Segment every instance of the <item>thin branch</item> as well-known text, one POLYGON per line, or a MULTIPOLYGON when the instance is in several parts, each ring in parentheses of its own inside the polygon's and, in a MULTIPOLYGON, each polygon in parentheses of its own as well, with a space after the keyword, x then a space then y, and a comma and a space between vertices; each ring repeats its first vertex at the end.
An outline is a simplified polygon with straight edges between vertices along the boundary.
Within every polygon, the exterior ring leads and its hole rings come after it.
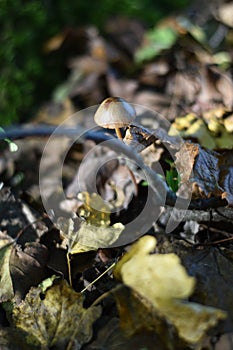
MULTIPOLYGON (((172 220, 176 222, 182 222, 192 220, 192 221, 201 222, 208 222, 210 219, 210 212, 206 210, 184 210, 176 208, 168 208, 166 212, 166 216, 171 216, 172 220)), ((217 210, 213 210, 212 213, 211 221, 214 222, 218 222, 222 221, 227 222, 232 222, 233 220, 233 210, 230 208, 224 207, 226 208, 220 208, 217 210)))
POLYGON ((149 184, 154 191, 158 199, 158 205, 163 202, 160 193, 166 191, 166 204, 172 207, 175 206, 181 210, 186 208, 199 211, 214 208, 218 208, 227 206, 227 200, 215 197, 211 198, 204 198, 193 200, 187 205, 187 199, 177 197, 175 193, 170 190, 166 183, 158 174, 145 164, 141 156, 132 148, 105 131, 105 129, 101 129, 96 131, 87 131, 83 128, 78 126, 74 128, 62 127, 57 128, 56 126, 38 124, 36 126, 28 124, 29 125, 21 125, 16 128, 15 127, 7 128, 4 131, 0 131, 0 140, 7 138, 14 140, 30 137, 47 137, 52 135, 57 137, 64 136, 75 138, 79 135, 82 135, 82 140, 94 140, 97 144, 106 141, 105 145, 116 151, 118 153, 122 153, 131 159, 135 161, 137 165, 143 169, 147 175, 149 184))

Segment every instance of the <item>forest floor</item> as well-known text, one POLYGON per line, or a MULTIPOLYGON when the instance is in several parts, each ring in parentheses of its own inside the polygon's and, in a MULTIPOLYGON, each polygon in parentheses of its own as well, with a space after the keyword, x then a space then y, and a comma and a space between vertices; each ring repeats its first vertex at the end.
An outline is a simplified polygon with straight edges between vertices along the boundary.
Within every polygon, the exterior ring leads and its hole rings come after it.
MULTIPOLYGON (((230 3, 198 24, 183 16, 168 17, 148 32, 137 20, 117 18, 108 22, 102 35, 95 27, 69 28, 44 44, 46 54, 64 58, 64 64, 68 72, 67 80, 55 89, 52 99, 43 105, 31 123, 1 129, 0 180, 0 349, 7 350, 26 349, 143 350, 166 349, 233 350, 233 153, 233 79, 232 22, 226 14, 233 13, 233 7, 230 3), (136 118, 122 129, 123 140, 117 138, 113 129, 108 129, 95 125, 94 116, 100 103, 110 96, 121 97, 135 108, 136 118)), ((113 99, 103 104, 103 113, 117 114, 121 100, 113 99)))

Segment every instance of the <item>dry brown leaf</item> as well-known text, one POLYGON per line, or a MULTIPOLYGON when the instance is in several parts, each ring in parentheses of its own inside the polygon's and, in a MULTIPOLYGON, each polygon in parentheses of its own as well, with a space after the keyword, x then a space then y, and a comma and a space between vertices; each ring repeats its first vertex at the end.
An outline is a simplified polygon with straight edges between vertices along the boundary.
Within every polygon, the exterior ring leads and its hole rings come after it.
POLYGON ((0 233, 0 302, 4 302, 12 299, 14 295, 13 285, 11 276, 10 267, 10 260, 12 251, 14 247, 14 242, 15 241, 5 234, 1 232, 0 233))

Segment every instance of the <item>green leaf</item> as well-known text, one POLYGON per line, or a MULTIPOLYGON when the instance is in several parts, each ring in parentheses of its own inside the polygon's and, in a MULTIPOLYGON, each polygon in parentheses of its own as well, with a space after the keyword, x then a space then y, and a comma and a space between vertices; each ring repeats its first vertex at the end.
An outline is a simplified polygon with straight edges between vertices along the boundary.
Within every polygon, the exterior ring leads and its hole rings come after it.
POLYGON ((136 62, 140 63, 146 60, 149 60, 155 57, 163 50, 171 48, 176 41, 177 39, 177 34, 172 28, 168 27, 161 27, 153 29, 147 32, 146 39, 146 44, 145 46, 140 48, 136 53, 135 58, 136 62))
POLYGON ((174 164, 171 164, 171 166, 170 170, 167 170, 166 173, 166 179, 167 183, 172 191, 176 193, 179 187, 180 181, 180 177, 175 167, 174 168, 174 164))
MULTIPOLYGON (((3 140, 9 144, 10 151, 12 152, 16 152, 18 149, 18 148, 17 144, 16 144, 8 138, 6 138, 3 140)), ((0 132, 3 133, 4 133, 4 129, 0 127, 0 132)))

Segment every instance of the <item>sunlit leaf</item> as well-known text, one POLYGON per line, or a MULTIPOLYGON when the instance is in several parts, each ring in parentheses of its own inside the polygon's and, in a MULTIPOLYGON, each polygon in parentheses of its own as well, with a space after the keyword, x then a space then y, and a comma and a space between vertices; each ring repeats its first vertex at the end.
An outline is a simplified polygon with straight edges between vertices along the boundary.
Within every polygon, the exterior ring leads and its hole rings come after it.
POLYGON ((233 193, 232 189, 233 179, 233 162, 231 150, 226 151, 222 154, 206 149, 201 148, 199 144, 188 142, 184 142, 179 150, 176 154, 176 159, 175 163, 181 179, 181 184, 187 184, 190 188, 194 182, 197 185, 205 196, 213 195, 216 197, 221 197, 226 199, 229 205, 233 206, 233 193))
POLYGON ((59 220, 59 226, 64 235, 63 246, 67 246, 69 254, 74 254, 98 249, 99 248, 105 248, 110 246, 117 240, 124 229, 124 225, 117 223, 111 226, 110 225, 110 219, 111 209, 110 205, 106 202, 98 195, 94 193, 90 194, 87 192, 83 192, 78 195, 78 199, 83 201, 83 203, 80 207, 78 213, 84 219, 77 218, 76 220, 61 218, 59 220))
POLYGON ((120 223, 117 223, 111 226, 107 227, 98 227, 85 223, 83 223, 80 228, 78 232, 78 238, 77 242, 73 244, 71 253, 76 253, 91 250, 96 250, 99 248, 105 248, 110 247, 113 243, 117 241, 124 229, 124 225, 120 223))
MULTIPOLYGON (((184 298, 189 296, 193 291, 195 282, 194 278, 187 275, 185 268, 181 265, 179 257, 174 254, 148 254, 155 249, 156 241, 153 236, 144 236, 135 244, 133 249, 126 255, 130 254, 130 258, 127 262, 121 261, 120 272, 123 282, 132 287, 137 291, 146 297, 153 300, 156 304, 156 300, 162 298, 166 299, 175 298, 184 298)), ((115 271, 119 274, 119 264, 115 271)))
POLYGON ((56 346, 56 349, 64 349, 69 347, 69 349, 81 349, 82 345, 90 340, 92 336, 92 327, 93 323, 100 315, 101 311, 100 307, 91 307, 87 309, 83 309, 83 296, 75 291, 68 285, 66 281, 62 280, 47 289, 44 294, 41 288, 31 288, 24 301, 20 305, 15 307, 13 311, 13 320, 16 327, 26 332, 28 344, 37 345, 48 348, 56 346))
POLYGON ((110 220, 111 208, 109 204, 101 198, 102 197, 95 193, 90 194, 87 192, 83 192, 78 194, 78 199, 83 202, 78 211, 78 212, 80 216, 85 218, 86 222, 92 225, 97 226, 102 226, 106 227, 110 225, 110 220))
POLYGON ((64 235, 63 244, 64 247, 67 247, 69 254, 75 254, 92 250, 96 250, 100 248, 104 248, 109 247, 119 238, 124 229, 124 225, 120 223, 117 223, 111 226, 103 226, 105 225, 96 226, 88 223, 84 221, 80 221, 80 225, 78 229, 75 229, 74 224, 72 218, 67 221, 63 218, 59 223, 60 229, 62 226, 62 231, 64 235))
POLYGON ((159 314, 166 318, 168 322, 174 325, 180 337, 188 343, 199 343, 208 329, 216 324, 221 319, 226 317, 226 313, 220 310, 193 303, 189 303, 186 299, 194 292, 195 279, 187 274, 178 256, 174 254, 151 254, 156 245, 156 239, 150 236, 143 236, 122 259, 117 265, 115 271, 115 276, 119 278, 128 286, 140 294, 152 304, 159 314))
POLYGON ((227 112, 224 108, 207 111, 203 113, 203 117, 202 119, 198 117, 193 113, 188 114, 184 116, 177 117, 171 126, 169 131, 169 135, 174 136, 178 134, 182 137, 188 139, 193 138, 197 139, 201 146, 206 147, 210 149, 223 148, 232 148, 233 144, 232 121, 231 116, 228 117, 224 114, 227 112))
POLYGON ((178 133, 181 137, 186 138, 196 138, 201 145, 208 148, 212 149, 215 148, 216 144, 215 138, 210 133, 207 127, 202 119, 198 118, 195 114, 191 113, 185 116, 177 117, 170 127, 169 134, 171 136, 176 136, 178 133))

